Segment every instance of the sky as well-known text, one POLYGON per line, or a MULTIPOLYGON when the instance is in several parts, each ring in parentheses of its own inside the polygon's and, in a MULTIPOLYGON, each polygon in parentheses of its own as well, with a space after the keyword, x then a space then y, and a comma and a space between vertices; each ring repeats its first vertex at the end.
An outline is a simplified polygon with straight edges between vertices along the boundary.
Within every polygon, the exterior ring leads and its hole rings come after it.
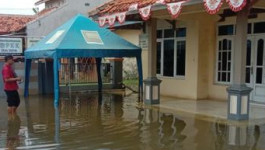
MULTIPOLYGON (((34 13, 32 9, 37 7, 33 4, 39 0, 0 0, 0 14, 16 14, 29 15, 33 15, 34 13)), ((44 8, 44 5, 39 6, 39 8, 40 10, 44 8)))

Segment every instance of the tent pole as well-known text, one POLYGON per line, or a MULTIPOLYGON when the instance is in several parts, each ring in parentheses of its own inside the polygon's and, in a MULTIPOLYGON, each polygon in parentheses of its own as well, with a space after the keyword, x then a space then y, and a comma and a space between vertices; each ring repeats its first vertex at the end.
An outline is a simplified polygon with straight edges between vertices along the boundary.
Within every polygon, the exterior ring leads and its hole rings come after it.
POLYGON ((59 103, 59 87, 58 72, 58 59, 55 55, 53 63, 54 71, 54 106, 57 107, 58 107, 59 103))
POLYGON ((141 55, 140 55, 136 57, 138 70, 139 82, 139 86, 138 84, 139 88, 138 86, 139 94, 139 101, 142 102, 143 100, 143 79, 142 66, 142 62, 141 55))
POLYGON ((71 58, 69 58, 68 61, 69 70, 68 83, 68 88, 70 96, 71 98, 71 58))
POLYGON ((98 79, 98 91, 101 92, 102 92, 102 85, 101 70, 101 64, 102 58, 96 58, 97 73, 98 79))
POLYGON ((32 60, 30 59, 26 59, 25 64, 25 76, 24 91, 24 97, 28 97, 29 95, 29 79, 30 75, 31 65, 32 60))

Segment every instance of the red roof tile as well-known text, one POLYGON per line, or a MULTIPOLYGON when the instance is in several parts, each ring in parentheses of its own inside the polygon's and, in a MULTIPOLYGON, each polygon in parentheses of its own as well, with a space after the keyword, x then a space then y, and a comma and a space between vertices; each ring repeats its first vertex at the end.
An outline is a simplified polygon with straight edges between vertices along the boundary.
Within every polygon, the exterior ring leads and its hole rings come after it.
MULTIPOLYGON (((131 5, 137 3, 138 3, 138 7, 144 7, 148 5, 156 3, 157 0, 113 0, 111 1, 106 3, 99 7, 94 11, 93 10, 92 15, 98 14, 99 15, 103 15, 103 14, 119 12, 127 11, 130 6, 131 5)), ((183 1, 181 0, 165 0, 166 3, 176 2, 179 1, 183 1)))
POLYGON ((22 15, 0 15, 0 34, 4 34, 18 31, 25 27, 27 23, 34 19, 34 16, 22 15))

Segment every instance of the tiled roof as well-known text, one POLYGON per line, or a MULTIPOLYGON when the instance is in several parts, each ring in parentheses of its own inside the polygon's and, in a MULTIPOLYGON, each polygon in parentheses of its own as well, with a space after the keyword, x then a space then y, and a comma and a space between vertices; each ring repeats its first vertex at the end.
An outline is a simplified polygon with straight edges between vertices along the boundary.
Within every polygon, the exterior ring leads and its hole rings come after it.
POLYGON ((46 2, 50 1, 52 0, 40 0, 36 2, 35 5, 39 5, 46 2))
POLYGON ((57 7, 52 7, 54 8, 48 8, 41 11, 38 14, 34 15, 10 15, 5 14, 1 15, 0 13, 0 34, 5 34, 13 32, 16 32, 26 27, 27 23, 31 22, 38 19, 39 18, 57 9, 57 7))
POLYGON ((34 19, 34 16, 24 15, 0 15, 0 34, 4 34, 18 31, 25 27, 27 23, 34 19))
MULTIPOLYGON (((133 4, 134 4, 138 3, 138 7, 144 7, 148 5, 156 3, 157 0, 113 0, 109 2, 108 2, 97 8, 91 13, 89 14, 96 15, 103 15, 103 14, 119 12, 127 11, 129 7, 133 4)), ((168 3, 181 1, 183 0, 165 0, 166 3, 168 3)))

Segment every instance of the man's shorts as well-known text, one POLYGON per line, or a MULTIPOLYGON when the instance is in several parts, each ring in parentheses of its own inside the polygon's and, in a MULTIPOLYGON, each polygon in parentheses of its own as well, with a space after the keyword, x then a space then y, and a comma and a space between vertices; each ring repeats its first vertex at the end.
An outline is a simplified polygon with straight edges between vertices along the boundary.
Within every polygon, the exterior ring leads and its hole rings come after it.
POLYGON ((11 91, 7 91, 5 90, 7 97, 8 108, 9 107, 18 107, 20 103, 20 98, 18 93, 17 90, 11 91))

